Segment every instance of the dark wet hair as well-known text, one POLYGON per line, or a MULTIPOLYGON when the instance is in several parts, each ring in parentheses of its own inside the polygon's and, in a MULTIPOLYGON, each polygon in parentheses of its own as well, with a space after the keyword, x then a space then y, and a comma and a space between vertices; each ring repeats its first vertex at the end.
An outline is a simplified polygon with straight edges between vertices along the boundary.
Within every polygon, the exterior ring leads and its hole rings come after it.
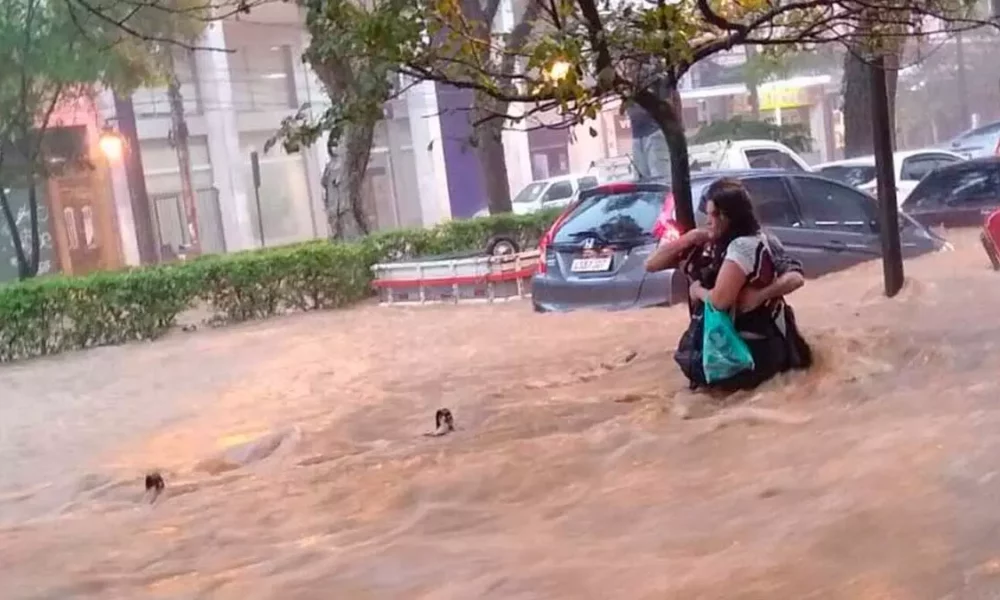
POLYGON ((700 274, 696 277, 707 287, 714 286, 715 278, 721 268, 729 244, 738 237, 757 235, 762 230, 753 208, 750 194, 742 183, 737 179, 725 177, 713 182, 707 189, 705 193, 706 202, 711 201, 719 213, 727 218, 727 226, 721 237, 714 242, 706 263, 700 264, 700 274))
POLYGON ((721 178, 710 185, 706 191, 706 201, 711 201, 719 213, 726 217, 727 223, 727 228, 723 235, 726 247, 729 241, 738 237, 754 235, 760 232, 761 227, 754 211, 750 195, 745 187, 739 180, 732 178, 721 178))

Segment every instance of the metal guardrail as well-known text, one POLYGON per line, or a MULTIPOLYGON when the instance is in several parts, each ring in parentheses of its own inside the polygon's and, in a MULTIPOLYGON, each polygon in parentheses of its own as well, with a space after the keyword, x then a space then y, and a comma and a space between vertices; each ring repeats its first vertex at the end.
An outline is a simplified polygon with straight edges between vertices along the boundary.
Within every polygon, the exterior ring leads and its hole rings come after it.
POLYGON ((377 264, 372 267, 374 278, 373 285, 378 292, 381 305, 416 305, 450 303, 491 303, 522 299, 530 296, 530 280, 537 268, 539 254, 537 250, 517 254, 501 256, 483 256, 453 259, 413 261, 377 264))

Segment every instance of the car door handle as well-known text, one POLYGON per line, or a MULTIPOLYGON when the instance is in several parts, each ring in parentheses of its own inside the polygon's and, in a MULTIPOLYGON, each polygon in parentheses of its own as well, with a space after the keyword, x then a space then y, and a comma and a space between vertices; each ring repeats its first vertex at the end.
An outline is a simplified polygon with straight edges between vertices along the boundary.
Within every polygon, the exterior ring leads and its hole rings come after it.
POLYGON ((869 250, 868 246, 861 244, 851 244, 836 240, 829 240, 824 246, 824 248, 831 251, 840 252, 848 250, 863 251, 869 250))

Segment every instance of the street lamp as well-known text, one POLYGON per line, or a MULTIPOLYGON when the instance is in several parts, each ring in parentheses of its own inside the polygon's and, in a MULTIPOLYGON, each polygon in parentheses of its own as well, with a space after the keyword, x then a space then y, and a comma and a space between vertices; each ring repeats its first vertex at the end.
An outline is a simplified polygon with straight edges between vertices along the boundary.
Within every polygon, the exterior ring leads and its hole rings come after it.
POLYGON ((122 137, 112 128, 106 127, 101 134, 99 141, 99 146, 102 152, 109 161, 117 162, 121 160, 123 155, 124 145, 122 137))
POLYGON ((554 81, 560 81, 566 78, 569 74, 572 67, 570 63, 564 60, 558 60, 550 66, 547 74, 550 79, 554 81))

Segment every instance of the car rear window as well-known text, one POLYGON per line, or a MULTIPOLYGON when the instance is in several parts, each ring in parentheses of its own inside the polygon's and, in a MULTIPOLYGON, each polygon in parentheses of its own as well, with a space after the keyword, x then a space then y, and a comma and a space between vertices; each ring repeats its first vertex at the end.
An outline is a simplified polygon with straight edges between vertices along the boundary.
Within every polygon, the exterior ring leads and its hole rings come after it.
POLYGON ((876 178, 876 172, 875 167, 859 165, 853 166, 842 165, 838 166, 831 166, 820 169, 820 174, 831 179, 856 187, 869 182, 876 178))
POLYGON ((578 242, 583 234, 590 232, 596 232, 607 241, 628 240, 651 234, 654 225, 663 207, 666 190, 651 189, 624 192, 598 193, 584 199, 566 218, 554 236, 554 243, 578 242))

